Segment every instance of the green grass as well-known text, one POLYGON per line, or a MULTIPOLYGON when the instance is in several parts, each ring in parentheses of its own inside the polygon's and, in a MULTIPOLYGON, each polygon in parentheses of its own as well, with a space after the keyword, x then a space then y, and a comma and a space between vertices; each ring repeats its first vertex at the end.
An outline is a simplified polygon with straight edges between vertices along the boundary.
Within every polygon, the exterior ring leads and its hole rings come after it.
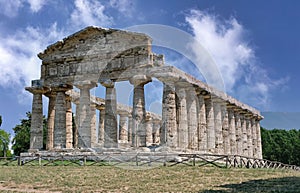
POLYGON ((300 172, 283 170, 259 169, 235 169, 237 168, 223 169, 209 166, 203 167, 191 167, 182 165, 171 167, 157 167, 152 169, 142 170, 135 170, 110 166, 48 166, 44 167, 36 166, 0 166, 0 192, 33 192, 50 191, 73 192, 300 192, 300 172))

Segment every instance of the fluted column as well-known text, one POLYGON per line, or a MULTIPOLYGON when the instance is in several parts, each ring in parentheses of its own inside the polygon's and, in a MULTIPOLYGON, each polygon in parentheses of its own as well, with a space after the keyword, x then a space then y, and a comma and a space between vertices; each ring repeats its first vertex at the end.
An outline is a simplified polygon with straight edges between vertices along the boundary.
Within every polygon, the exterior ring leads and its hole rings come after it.
POLYGON ((98 132, 98 143, 103 144, 104 142, 104 127, 105 113, 105 109, 106 108, 103 107, 99 108, 100 113, 99 117, 98 132))
POLYGON ((134 85, 133 104, 132 116, 133 120, 132 129, 132 146, 135 147, 142 147, 146 146, 146 139, 145 122, 145 118, 146 114, 145 107, 144 86, 146 84, 152 80, 148 77, 138 75, 131 78, 130 81, 131 84, 134 85))
POLYGON ((253 140, 252 136, 253 138, 252 131, 252 123, 250 115, 247 115, 246 119, 247 135, 247 143, 248 149, 247 147, 248 151, 248 157, 253 157, 253 146, 252 144, 253 140))
POLYGON ((57 149, 66 148, 66 102, 66 95, 65 93, 66 91, 71 89, 71 87, 67 85, 62 85, 60 86, 52 89, 57 93, 56 97, 55 110, 55 114, 54 133, 54 148, 57 149))
POLYGON ((31 121, 30 136, 30 149, 43 149, 43 109, 42 94, 46 93, 48 91, 41 87, 26 87, 25 89, 33 94, 32 109, 31 121))
POLYGON ((214 111, 213 102, 211 98, 205 98, 206 115, 207 129, 207 150, 212 153, 215 152, 215 133, 214 116, 214 111))
POLYGON ((187 95, 187 107, 188 125, 188 148, 190 149, 197 150, 198 146, 198 133, 197 129, 198 125, 197 108, 197 95, 195 89, 192 87, 190 87, 186 89, 187 95))
POLYGON ((262 149, 261 136, 260 121, 259 123, 260 119, 258 119, 256 120, 256 124, 257 140, 257 157, 260 159, 264 158, 262 156, 262 149))
POLYGON ((128 143, 131 144, 132 144, 132 128, 133 122, 132 113, 129 113, 128 116, 128 135, 127 133, 128 137, 128 143))
POLYGON ((236 139, 237 155, 242 155, 242 151, 243 147, 242 142, 242 129, 240 115, 238 111, 235 111, 235 115, 236 127, 236 139))
POLYGON ((67 96, 66 103, 66 148, 73 148, 73 132, 72 115, 72 111, 71 98, 68 98, 67 96))
POLYGON ((253 116, 251 120, 252 130, 251 128, 252 132, 252 141, 253 153, 252 157, 257 158, 258 158, 257 155, 257 135, 256 126, 257 128, 256 122, 256 118, 254 117, 253 116))
POLYGON ((114 82, 110 80, 106 80, 106 81, 101 83, 102 85, 106 87, 105 104, 105 111, 104 130, 104 147, 109 148, 117 148, 118 146, 118 134, 117 115, 117 108, 116 95, 116 91, 114 86, 114 82))
POLYGON ((178 147, 182 149, 187 149, 188 147, 188 127, 187 114, 186 95, 185 87, 181 85, 176 85, 177 103, 179 105, 177 105, 178 131, 178 147))
POLYGON ((75 101, 76 107, 75 123, 75 126, 73 132, 73 146, 74 148, 78 148, 78 136, 79 120, 79 99, 75 101))
POLYGON ((90 148, 91 146, 91 108, 90 93, 90 89, 95 87, 98 86, 94 83, 88 81, 86 82, 77 82, 76 85, 80 90, 79 109, 79 118, 78 137, 78 147, 81 148, 90 148))
POLYGON ((161 120, 155 119, 153 121, 153 132, 152 130, 153 134, 153 143, 158 144, 160 143, 160 132, 161 124, 161 120))
POLYGON ((90 105, 91 111, 90 109, 91 123, 91 147, 95 147, 97 142, 96 129, 97 131, 96 125, 96 121, 97 123, 96 118, 97 118, 96 115, 96 105, 95 103, 91 103, 90 105))
POLYGON ((198 96, 198 112, 197 110, 198 116, 198 149, 201 151, 205 152, 207 149, 207 132, 206 115, 206 109, 205 105, 204 96, 199 93, 198 96))
POLYGON ((222 116, 222 129, 223 141, 224 151, 223 153, 227 155, 229 155, 231 154, 230 139, 229 122, 228 112, 226 106, 227 105, 223 105, 221 106, 222 116))
POLYGON ((147 113, 146 115, 145 122, 146 138, 146 146, 149 146, 153 144, 153 138, 152 131, 153 127, 152 118, 150 114, 151 113, 147 113))
POLYGON ((247 121, 245 115, 243 115, 245 114, 241 115, 241 119, 242 131, 242 155, 247 156, 248 156, 248 148, 247 133, 247 121))
POLYGON ((49 99, 48 108, 47 128, 47 138, 46 149, 49 150, 53 149, 53 138, 54 126, 55 112, 55 108, 56 94, 52 92, 47 95, 49 99))
POLYGON ((215 100, 214 101, 214 117, 215 135, 216 153, 221 154, 223 154, 223 143, 222 126, 222 118, 221 105, 219 101, 215 100))
POLYGON ((231 153, 232 155, 236 155, 237 153, 237 149, 236 132, 236 124, 235 119, 234 112, 232 108, 232 107, 228 109, 229 128, 230 143, 231 153))
POLYGON ((164 83, 163 97, 162 108, 163 108, 162 113, 162 126, 160 138, 161 145, 165 144, 169 147, 172 148, 176 148, 177 144, 177 132, 176 111, 175 89, 174 83, 170 82, 166 83, 164 83))
POLYGON ((120 111, 119 114, 120 118, 119 119, 119 139, 121 142, 122 143, 128 143, 128 127, 127 122, 128 112, 124 111, 120 111))

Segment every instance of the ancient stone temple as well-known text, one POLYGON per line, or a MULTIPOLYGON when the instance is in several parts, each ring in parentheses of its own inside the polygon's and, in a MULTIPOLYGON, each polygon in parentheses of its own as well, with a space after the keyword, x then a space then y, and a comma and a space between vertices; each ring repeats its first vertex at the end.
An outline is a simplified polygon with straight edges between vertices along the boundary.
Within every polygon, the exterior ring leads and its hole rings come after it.
POLYGON ((174 152, 196 152, 220 154, 242 155, 257 158, 262 158, 260 127, 259 122, 262 118, 260 112, 215 89, 173 66, 165 66, 163 56, 154 54, 151 49, 151 38, 144 34, 112 29, 104 29, 96 27, 88 27, 49 46, 37 56, 42 60, 40 80, 32 80, 32 86, 25 89, 33 94, 30 150, 39 150, 43 148, 43 96, 48 97, 48 121, 46 149, 50 151, 65 149, 88 149, 92 148, 113 149, 129 149, 134 150, 151 146, 161 147, 174 152), (146 111, 144 86, 151 83, 154 78, 163 83, 162 104, 162 115, 146 111), (121 81, 129 81, 133 88, 132 106, 117 103, 115 84, 121 81), (90 90, 100 85, 104 86, 106 90, 104 99, 91 95, 90 90), (100 116, 95 116, 98 110, 100 116), (73 120, 72 112, 76 116, 73 120))

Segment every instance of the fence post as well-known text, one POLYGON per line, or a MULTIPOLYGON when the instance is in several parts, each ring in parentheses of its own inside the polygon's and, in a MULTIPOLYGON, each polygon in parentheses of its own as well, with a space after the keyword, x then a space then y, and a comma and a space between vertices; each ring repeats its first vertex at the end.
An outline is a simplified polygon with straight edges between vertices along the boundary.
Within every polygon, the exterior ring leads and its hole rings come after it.
POLYGON ((39 166, 41 166, 42 165, 41 160, 41 155, 39 155, 39 166))
POLYGON ((194 153, 193 158, 193 166, 195 166, 195 159, 196 155, 194 153))

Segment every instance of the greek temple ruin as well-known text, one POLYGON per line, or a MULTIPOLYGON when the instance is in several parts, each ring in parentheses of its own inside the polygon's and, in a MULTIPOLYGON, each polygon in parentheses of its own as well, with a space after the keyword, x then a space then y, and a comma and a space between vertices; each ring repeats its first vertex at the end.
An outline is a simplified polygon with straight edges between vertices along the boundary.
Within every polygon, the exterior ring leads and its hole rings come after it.
POLYGON ((144 34, 113 29, 106 29, 98 27, 88 27, 49 46, 37 56, 42 60, 40 79, 32 81, 32 86, 25 89, 33 94, 31 127, 30 136, 30 150, 34 151, 43 150, 43 98, 48 97, 47 134, 46 151, 58 151, 68 149, 88 150, 92 148, 109 150, 120 149, 136 150, 154 146, 172 152, 194 152, 211 153, 223 155, 240 155, 262 159, 260 124, 262 117, 259 111, 210 86, 173 66, 164 65, 164 55, 159 55, 152 52, 151 38, 144 34), (162 102, 162 115, 146 111, 144 86, 151 83, 155 79, 163 83, 162 102), (132 105, 126 105, 117 102, 116 89, 116 82, 129 81, 133 89, 132 105), (100 85, 105 87, 105 99, 91 95, 90 90, 100 85))

